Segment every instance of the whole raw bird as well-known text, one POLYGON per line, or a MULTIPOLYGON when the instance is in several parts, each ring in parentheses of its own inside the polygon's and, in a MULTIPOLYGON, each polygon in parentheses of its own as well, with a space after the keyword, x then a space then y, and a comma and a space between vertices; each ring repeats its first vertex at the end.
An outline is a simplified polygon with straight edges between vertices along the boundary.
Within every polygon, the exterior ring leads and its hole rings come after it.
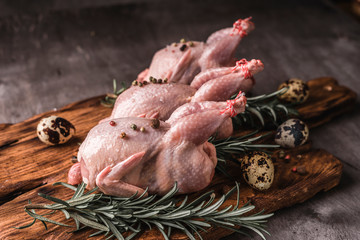
POLYGON ((77 184, 83 181, 91 188, 97 185, 104 194, 119 196, 129 196, 143 193, 146 187, 150 193, 163 194, 170 190, 176 181, 179 188, 179 193, 188 193, 198 191, 206 187, 212 179, 217 162, 215 147, 206 140, 228 119, 238 113, 245 110, 246 98, 240 94, 236 99, 225 102, 193 102, 185 104, 176 110, 166 123, 157 119, 129 117, 110 120, 95 126, 89 133, 80 147, 78 154, 78 162, 70 169, 68 183, 77 184))
MULTIPOLYGON (((263 70, 264 66, 260 60, 255 60, 247 61, 244 59, 238 61, 236 67, 225 67, 209 69, 197 75, 190 85, 175 83, 149 83, 141 86, 134 86, 128 89, 120 95, 118 97, 114 106, 111 116, 101 121, 106 121, 110 119, 125 117, 136 117, 157 118, 160 120, 166 121, 175 110, 182 105, 189 102, 216 101, 225 101, 235 94, 240 91, 246 92, 250 90, 254 84, 252 76, 257 73, 263 70)), ((224 128, 220 129, 216 136, 219 138, 225 138, 232 134, 232 123, 230 118, 225 124, 224 128)))
POLYGON ((250 21, 251 17, 244 19, 239 19, 233 24, 233 28, 226 28, 215 32, 209 36, 206 42, 188 41, 183 40, 178 43, 174 43, 156 52, 152 60, 150 67, 138 75, 137 81, 142 82, 148 80, 150 76, 151 76, 157 79, 166 79, 170 82, 176 82, 186 84, 190 84, 197 74, 211 68, 216 68, 226 66, 232 66, 235 62, 234 53, 242 38, 254 29, 254 24, 250 21))

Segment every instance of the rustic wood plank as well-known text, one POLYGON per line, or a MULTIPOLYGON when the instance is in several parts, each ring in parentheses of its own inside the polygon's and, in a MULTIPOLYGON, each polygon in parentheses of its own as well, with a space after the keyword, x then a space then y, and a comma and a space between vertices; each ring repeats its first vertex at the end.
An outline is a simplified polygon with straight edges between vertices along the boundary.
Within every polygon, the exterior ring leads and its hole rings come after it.
POLYGON ((329 77, 321 77, 323 78, 318 78, 308 81, 309 88, 311 89, 309 99, 304 103, 297 107, 298 110, 302 119, 305 120, 310 127, 314 127, 322 125, 337 116, 352 109, 356 101, 357 95, 355 92, 344 86, 339 85, 336 79, 329 77))
MULTIPOLYGON (((0 164, 2 172, 0 179, 3 183, 0 187, 0 201, 4 203, 1 207, 0 217, 2 221, 0 225, 2 230, 0 238, 21 238, 30 239, 34 238, 53 239, 82 239, 89 235, 89 231, 84 231, 74 234, 70 234, 62 228, 51 226, 48 231, 42 231, 42 224, 38 224, 27 230, 16 230, 11 227, 27 224, 29 219, 23 209, 29 198, 36 203, 45 201, 36 195, 40 192, 64 198, 70 197, 70 192, 58 187, 51 187, 50 184, 59 181, 66 181, 67 172, 72 164, 70 160, 76 153, 79 144, 85 137, 88 131, 101 119, 109 115, 111 110, 100 105, 100 99, 104 96, 100 96, 71 104, 59 110, 37 115, 23 122, 11 125, 7 124, 0 125, 2 132, 0 136, 0 164), (77 136, 68 143, 62 146, 46 146, 37 139, 35 128, 41 117, 57 114, 71 121, 77 127, 77 136)), ((217 174, 209 187, 203 191, 213 188, 219 196, 234 186, 234 180, 241 182, 241 202, 245 203, 250 200, 257 208, 270 212, 302 202, 310 198, 320 191, 330 189, 338 184, 342 171, 342 163, 329 153, 323 150, 315 150, 308 144, 288 152, 292 157, 290 162, 286 163, 283 159, 274 159, 276 172, 273 187, 267 191, 263 192, 255 191, 245 184, 240 175, 240 167, 232 166, 228 169, 235 179, 229 179, 217 174), (292 167, 300 165, 306 166, 307 174, 300 175, 291 171, 292 167), (297 157, 300 153, 301 159, 297 157)), ((310 89, 310 99, 298 108, 301 117, 310 123, 311 128, 322 124, 353 106, 357 95, 346 87, 339 86, 333 78, 320 78, 308 81, 310 89)), ((228 230, 213 228, 207 233, 203 233, 206 239, 216 239, 231 234, 228 230)), ((147 231, 141 235, 146 239, 157 239, 158 231, 147 231)), ((187 239, 184 235, 177 233, 172 238, 176 239, 187 239)), ((64 219, 59 213, 54 219, 59 221, 64 219)), ((234 196, 225 204, 234 204, 234 196)))
MULTIPOLYGON (((203 190, 203 193, 211 189, 219 196, 227 192, 230 188, 234 186, 234 181, 240 182, 240 201, 243 205, 250 200, 256 207, 257 211, 264 209, 266 213, 273 212, 281 208, 292 206, 293 204, 300 203, 310 198, 320 191, 326 191, 338 184, 341 176, 342 168, 341 162, 329 153, 323 150, 314 150, 310 148, 310 143, 297 149, 288 151, 291 156, 291 161, 286 163, 284 159, 276 158, 274 162, 275 166, 275 177, 273 185, 270 189, 264 192, 257 191, 249 187, 242 179, 239 166, 235 164, 231 164, 228 168, 229 172, 235 179, 230 179, 218 174, 216 174, 210 186, 203 190), (292 167, 305 165, 308 173, 304 175, 292 172, 292 167), (296 156, 301 154, 301 159, 296 156)), ((63 239, 84 239, 95 230, 86 231, 82 231, 76 234, 68 233, 67 230, 61 227, 49 225, 49 230, 45 231, 41 222, 26 230, 16 230, 11 227, 25 225, 31 221, 30 217, 23 211, 23 207, 27 204, 27 200, 31 199, 33 203, 42 203, 46 202, 37 195, 39 192, 56 196, 65 199, 71 197, 71 192, 61 187, 53 187, 45 185, 28 192, 3 205, 0 215, 2 220, 0 226, 3 230, 1 234, 1 238, 12 238, 19 237, 27 239, 41 238, 42 239, 55 239, 60 236, 63 239)), ((203 233, 204 239, 218 239, 228 235, 232 232, 219 228, 211 228, 207 233, 203 233)), ((140 236, 141 239, 158 239, 159 233, 155 230, 147 231, 140 236)), ((226 201, 225 206, 237 204, 235 193, 230 199, 226 201)), ((68 221, 64 221, 62 214, 58 214, 51 219, 72 224, 68 221)), ((175 233, 172 239, 188 239, 183 234, 175 233)))
POLYGON ((71 104, 59 110, 45 113, 37 115, 21 123, 10 125, 0 125, 3 130, 0 139, 0 146, 1 150, 0 161, 0 168, 4 174, 0 178, 2 183, 0 187, 0 202, 3 202, 12 197, 11 195, 16 195, 20 192, 24 192, 44 184, 49 181, 55 179, 55 180, 64 179, 63 175, 71 165, 70 157, 75 155, 78 147, 78 143, 84 139, 87 133, 101 118, 110 114, 111 109, 101 106, 100 101, 101 97, 95 97, 90 99, 71 104), (59 115, 72 122, 77 127, 76 137, 71 140, 68 144, 55 146, 49 146, 41 143, 36 134, 36 127, 40 119, 52 115, 59 115))

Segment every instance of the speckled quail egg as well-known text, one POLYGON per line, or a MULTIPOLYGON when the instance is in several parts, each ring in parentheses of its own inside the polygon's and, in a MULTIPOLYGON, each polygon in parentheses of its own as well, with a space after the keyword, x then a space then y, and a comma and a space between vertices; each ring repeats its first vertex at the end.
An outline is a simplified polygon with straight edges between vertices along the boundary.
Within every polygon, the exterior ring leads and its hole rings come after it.
POLYGON ((309 136, 309 130, 306 124, 302 121, 298 119, 288 119, 288 120, 281 124, 277 129, 275 137, 275 142, 285 148, 293 148, 300 145, 304 144, 307 140, 309 136))
POLYGON ((274 167, 273 163, 271 159, 268 155, 263 152, 252 152, 247 155, 243 158, 241 163, 241 167, 245 181, 252 187, 258 190, 264 190, 269 189, 274 179, 274 167))
POLYGON ((39 139, 43 142, 50 145, 62 144, 68 141, 75 133, 75 127, 67 120, 63 118, 56 116, 52 116, 41 119, 41 120, 37 126, 37 134, 39 139))
POLYGON ((285 87, 288 87, 288 90, 282 94, 279 94, 278 97, 281 100, 290 103, 301 103, 305 101, 306 101, 309 96, 309 88, 307 84, 303 81, 300 79, 295 78, 291 78, 279 86, 278 89, 279 90, 285 87))

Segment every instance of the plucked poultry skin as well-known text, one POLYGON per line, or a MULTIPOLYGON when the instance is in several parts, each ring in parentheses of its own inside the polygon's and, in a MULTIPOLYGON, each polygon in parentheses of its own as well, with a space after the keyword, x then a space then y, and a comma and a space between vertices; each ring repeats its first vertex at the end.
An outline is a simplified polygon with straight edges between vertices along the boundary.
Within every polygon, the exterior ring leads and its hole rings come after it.
POLYGON ((118 96, 111 115, 107 120, 122 117, 138 117, 157 118, 164 121, 167 120, 175 109, 184 104, 189 102, 212 101, 224 101, 228 99, 233 95, 240 91, 247 92, 253 87, 253 81, 251 76, 263 70, 264 66, 260 60, 254 60, 248 61, 242 60, 241 67, 226 67, 211 69, 205 71, 196 77, 191 85, 178 84, 174 83, 166 84, 156 84, 150 83, 141 87, 135 86, 128 89, 118 96))
POLYGON ((164 194, 173 187, 176 181, 179 188, 179 193, 188 193, 201 190, 209 184, 213 176, 217 162, 215 146, 206 141, 226 120, 245 109, 246 98, 240 95, 237 99, 224 102, 196 102, 185 104, 175 112, 168 122, 145 118, 137 118, 131 117, 114 119, 97 125, 90 131, 85 140, 81 145, 78 154, 78 162, 69 170, 69 184, 77 184, 83 180, 91 188, 96 185, 106 194, 117 196, 130 196, 136 193, 141 194, 147 186, 150 193, 164 194), (131 128, 131 124, 136 124, 137 130, 131 128), (145 131, 139 131, 139 127, 144 127, 145 131))
POLYGON ((148 80, 150 76, 159 79, 163 79, 167 78, 169 82, 175 82, 189 85, 197 74, 211 68, 216 68, 226 66, 232 66, 235 62, 234 57, 234 53, 242 38, 254 29, 254 24, 250 21, 251 17, 243 20, 239 19, 233 24, 233 28, 226 28, 215 32, 209 36, 206 42, 189 41, 171 44, 155 53, 149 68, 145 70, 138 75, 137 81, 142 82, 148 80))

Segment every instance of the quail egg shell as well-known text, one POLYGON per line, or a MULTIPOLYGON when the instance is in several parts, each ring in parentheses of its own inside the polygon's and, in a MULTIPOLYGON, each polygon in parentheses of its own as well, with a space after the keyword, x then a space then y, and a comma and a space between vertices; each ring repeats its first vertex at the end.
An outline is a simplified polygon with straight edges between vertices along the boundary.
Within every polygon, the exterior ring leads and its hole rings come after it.
POLYGON ((303 81, 300 79, 295 78, 291 78, 285 82, 280 85, 278 89, 279 90, 285 87, 288 87, 288 90, 282 94, 279 94, 278 97, 279 99, 289 103, 301 103, 307 100, 309 96, 309 88, 307 84, 303 81))
POLYGON ((243 176, 246 182, 252 187, 258 190, 265 190, 270 188, 274 179, 274 166, 272 161, 270 157, 266 154, 262 152, 252 152, 243 158, 241 165, 243 176))
POLYGON ((52 116, 41 119, 38 125, 37 126, 37 134, 39 139, 43 142, 49 145, 54 145, 66 143, 74 134, 75 136, 75 127, 67 120, 63 118, 56 116, 52 116))
POLYGON ((307 125, 302 121, 298 119, 288 119, 288 120, 281 124, 277 129, 275 137, 275 142, 281 146, 281 147, 288 148, 293 148, 297 146, 303 145, 307 140, 309 136, 309 130, 307 125))

